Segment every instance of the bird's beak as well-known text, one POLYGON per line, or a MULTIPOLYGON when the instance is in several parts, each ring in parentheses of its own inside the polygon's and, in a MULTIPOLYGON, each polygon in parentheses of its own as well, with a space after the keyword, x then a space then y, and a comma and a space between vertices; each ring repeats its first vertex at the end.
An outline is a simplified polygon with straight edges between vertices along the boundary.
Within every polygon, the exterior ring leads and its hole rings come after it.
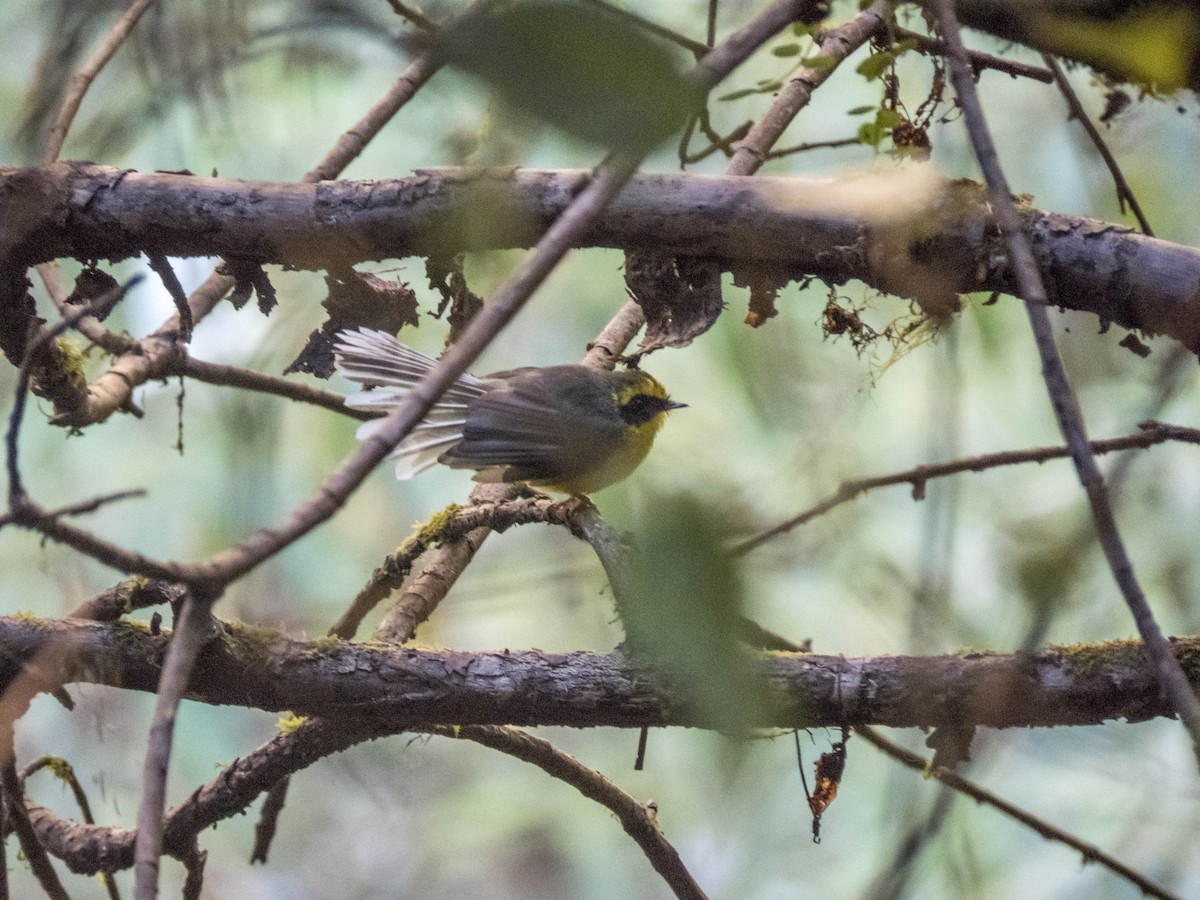
POLYGON ((677 402, 672 400, 668 400, 666 408, 668 411, 681 408, 686 408, 689 404, 677 402))

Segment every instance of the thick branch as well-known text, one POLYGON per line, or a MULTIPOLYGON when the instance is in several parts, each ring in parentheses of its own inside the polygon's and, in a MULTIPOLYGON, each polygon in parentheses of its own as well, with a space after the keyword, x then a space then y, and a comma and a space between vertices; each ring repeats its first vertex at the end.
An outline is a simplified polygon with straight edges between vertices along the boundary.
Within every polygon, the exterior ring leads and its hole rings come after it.
MULTIPOLYGON (((393 724, 411 728, 430 723, 595 726, 705 726, 668 681, 620 654, 422 651, 392 645, 347 643, 334 640, 297 641, 269 632, 225 624, 200 652, 188 696, 206 703, 331 716, 360 713, 393 717, 393 724)), ((993 727, 1087 725, 1118 718, 1136 722, 1170 713, 1138 641, 1050 648, 1038 654, 966 653, 932 657, 857 658, 770 652, 756 662, 771 700, 771 712, 757 725, 787 728, 871 724, 905 727, 977 724, 993 727)), ((143 691, 155 691, 170 634, 153 635, 135 624, 0 618, 0 686, 14 678, 24 662, 48 646, 71 647, 61 663, 61 683, 90 682, 143 691)), ((1175 639, 1174 648, 1193 683, 1200 681, 1200 638, 1175 639)))
MULTIPOLYGON (((148 250, 170 256, 233 255, 308 269, 414 255, 449 255, 460 251, 531 246, 545 226, 565 209, 588 178, 585 172, 540 170, 470 171, 459 169, 425 170, 408 179, 285 184, 135 173, 85 164, 59 164, 41 170, 0 168, 0 217, 9 223, 0 244, 0 254, 28 265, 59 257, 118 258, 148 250)), ((809 274, 839 282, 855 277, 882 289, 903 292, 896 282, 895 229, 887 229, 885 252, 879 253, 870 220, 883 210, 846 199, 845 183, 805 178, 746 178, 681 174, 637 175, 576 244, 712 257, 728 265, 767 264, 793 277, 809 274)), ((1093 312, 1106 322, 1173 337, 1195 352, 1200 349, 1200 250, 1139 235, 1124 226, 1029 209, 1024 214, 1052 305, 1093 312)), ((939 281, 952 271, 957 291, 1013 291, 1013 279, 979 188, 946 184, 943 194, 915 204, 908 217, 922 226, 908 243, 905 267, 927 266, 939 281)))

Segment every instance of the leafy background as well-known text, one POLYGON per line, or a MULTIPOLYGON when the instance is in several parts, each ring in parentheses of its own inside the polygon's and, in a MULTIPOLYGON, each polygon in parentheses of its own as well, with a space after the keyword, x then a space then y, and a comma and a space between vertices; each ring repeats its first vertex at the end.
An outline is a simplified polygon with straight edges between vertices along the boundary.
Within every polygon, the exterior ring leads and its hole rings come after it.
MULTIPOLYGON (((863 358, 820 332, 824 285, 782 291, 779 316, 756 331, 741 324, 747 292, 726 284, 727 314, 689 349, 656 353, 645 365, 690 407, 674 415, 636 475, 596 498, 607 519, 636 533, 650 529, 664 497, 686 491, 736 536, 772 523, 832 493, 840 480, 968 454, 1059 442, 1020 305, 973 303, 938 340, 885 368, 890 350, 863 358)), ((1131 636, 1132 624, 1093 547, 1077 539, 1088 515, 1067 461, 934 482, 920 504, 902 487, 875 492, 753 553, 744 562, 747 612, 771 629, 845 655, 1020 648, 1044 622, 1044 643, 1131 636)), ((735 757, 718 735, 684 730, 651 733, 646 771, 634 772, 635 732, 544 729, 552 741, 659 807, 659 823, 712 897, 945 896, 1134 897, 1134 889, 1062 848, 903 769, 852 738, 846 780, 814 846, 791 738, 766 736, 735 757), (945 816, 902 887, 886 881, 907 840, 934 817, 945 816)), ((662 897, 666 891, 608 813, 522 763, 460 742, 390 738, 334 756, 297 777, 268 866, 247 865, 254 816, 232 819, 204 836, 209 896, 662 897)), ((92 89, 63 156, 113 165, 284 181, 299 178, 393 81, 408 57, 392 38, 405 30, 384 3, 192 2, 156 7, 92 89)), ((200 384, 164 383, 137 392, 146 418, 119 416, 75 439, 33 417, 22 438, 31 492, 47 505, 140 485, 150 497, 104 509, 90 525, 158 557, 195 559, 278 517, 305 497, 353 445, 353 423, 326 412, 200 384)), ((1183 895, 1200 894, 1195 767, 1182 729, 1164 722, 979 734, 967 776, 1111 852, 1183 895)), ((558 531, 533 527, 493 537, 417 640, 428 646, 609 650, 620 637, 609 593, 590 549, 558 531)), ((310 636, 323 634, 382 556, 434 511, 467 495, 467 475, 442 470, 399 484, 383 466, 336 519, 233 587, 218 614, 310 636)), ((415 168, 475 161, 561 167, 594 166, 596 148, 530 125, 465 75, 441 72, 347 171, 346 178, 404 177, 415 168)), ((1010 181, 1042 208, 1123 222, 1106 172, 1052 87, 985 72, 981 92, 1010 181)), ((1118 510, 1139 573, 1167 633, 1197 632, 1195 544, 1200 483, 1191 448, 1169 445, 1138 455, 1118 510)), ((74 714, 41 697, 18 729, 18 759, 50 751, 74 763, 101 821, 133 826, 151 697, 80 686, 74 714)), ((38 130, 24 129, 78 53, 108 24, 118 4, 12 1, 0 41, 0 164, 33 164, 38 130)), ((1200 245, 1191 187, 1197 166, 1197 102, 1186 95, 1137 101, 1104 132, 1161 238, 1200 245)), ((476 370, 574 361, 624 298, 620 253, 573 253, 476 370)), ((1061 343, 1094 436, 1129 433, 1146 414, 1173 348, 1156 340, 1146 361, 1125 350, 1088 315, 1059 315, 1061 343)), ((320 322, 321 277, 272 271, 282 302, 272 317, 222 307, 195 334, 194 355, 278 374, 320 322)), ((115 581, 112 572, 10 528, 0 534, 0 611, 58 615, 115 581)), ((179 722, 170 803, 276 732, 272 715, 186 704, 179 722)), ((852 137, 865 119, 846 110, 879 104, 880 86, 853 72, 860 53, 821 90, 781 143, 852 137)), ((856 166, 896 167, 885 142, 774 160, 764 172, 822 176, 856 166)), ((170 314, 170 302, 151 276, 123 306, 113 327, 144 335, 170 314)), ((947 177, 978 177, 954 114, 932 131, 933 163, 947 177)), ((629 3, 627 8, 700 39, 705 5, 629 3)), ((763 51, 716 93, 784 77, 794 59, 763 51)), ((908 309, 853 282, 838 289, 881 327, 908 309)), ((498 252, 468 259, 471 287, 486 297, 517 257, 498 252)), ((1197 417, 1190 363, 1159 418, 1192 425, 1197 417)), ((725 131, 764 109, 769 94, 713 104, 716 126, 725 131)), ((928 90, 928 61, 908 55, 899 62, 903 98, 915 106, 928 90)), ((417 260, 366 267, 412 283, 426 312, 437 306, 417 260)), ((430 352, 439 349, 446 326, 429 318, 403 339, 430 352)), ((73 815, 66 792, 48 779, 35 783, 34 799, 73 815)), ((1086 70, 1071 75, 1095 115, 1104 98, 1086 70)), ((200 282, 209 261, 174 261, 186 289, 200 282)), ((803 735, 806 765, 838 736, 803 735)), ((751 3, 722 5, 723 29, 750 16, 751 3)), ((643 168, 670 172, 679 165, 668 145, 643 168)), ((74 879, 78 896, 101 896, 100 884, 74 879)), ((164 890, 176 889, 181 871, 167 863, 164 890)), ((13 370, 2 367, 0 395, 11 395, 13 370)), ((691 168, 721 172, 719 155, 691 168)), ((923 751, 921 734, 895 736, 923 751)))

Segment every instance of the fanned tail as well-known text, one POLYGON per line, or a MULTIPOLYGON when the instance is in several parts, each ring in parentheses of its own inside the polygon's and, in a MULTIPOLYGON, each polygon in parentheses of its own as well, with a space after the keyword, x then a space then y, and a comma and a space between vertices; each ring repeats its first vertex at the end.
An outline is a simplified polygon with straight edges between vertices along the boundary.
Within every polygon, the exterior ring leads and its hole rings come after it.
MULTIPOLYGON (((335 350, 338 371, 347 378, 364 386, 366 390, 348 395, 344 402, 348 407, 386 414, 437 364, 435 360, 401 343, 385 332, 364 328, 341 331, 336 337, 335 350)), ((486 392, 487 384, 468 373, 457 379, 408 437, 398 445, 390 456, 396 458, 396 477, 403 481, 435 465, 440 455, 461 441, 468 403, 486 392)), ((381 422, 373 420, 360 425, 356 435, 359 440, 367 439, 378 430, 381 422)))

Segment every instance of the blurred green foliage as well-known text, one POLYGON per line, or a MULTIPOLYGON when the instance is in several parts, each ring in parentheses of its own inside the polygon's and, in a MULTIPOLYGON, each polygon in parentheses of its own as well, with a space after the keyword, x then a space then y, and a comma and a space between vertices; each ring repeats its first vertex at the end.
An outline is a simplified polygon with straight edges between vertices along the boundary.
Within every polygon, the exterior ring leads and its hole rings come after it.
MULTIPOLYGON (((686 350, 656 353, 644 363, 688 408, 672 416, 643 467, 595 499, 608 521, 639 536, 666 603, 645 608, 647 642, 668 644, 724 702, 718 673, 738 654, 725 629, 736 610, 821 652, 859 655, 1021 647, 1034 631, 1057 643, 1127 636, 1134 630, 1105 572, 1073 540, 1086 515, 1068 462, 995 470, 930 485, 922 503, 901 487, 871 493, 759 549, 734 571, 719 552, 723 533, 749 534, 831 495, 840 481, 960 455, 1058 442, 1022 309, 1008 298, 972 305, 951 324, 956 337, 909 355, 876 379, 877 365, 820 331, 826 286, 781 291, 778 316, 756 331, 740 324, 747 293, 725 280, 728 313, 686 350)), ((313 897, 663 898, 665 889, 608 813, 535 769, 462 742, 391 738, 325 760, 298 777, 267 867, 247 865, 255 810, 202 834, 212 896, 313 897)), ((310 168, 395 80, 408 59, 392 38, 407 30, 382 2, 183 1, 156 6, 91 89, 63 155, 114 165, 291 181, 310 168)), ((195 559, 268 524, 305 499, 354 446, 354 423, 326 411, 202 384, 170 382, 137 391, 146 418, 118 417, 75 438, 49 426, 34 403, 21 438, 32 495, 50 506, 129 487, 146 487, 149 497, 103 509, 80 522, 126 545, 167 558, 195 559)), ((692 730, 654 732, 645 770, 634 773, 635 733, 546 729, 538 732, 659 808, 658 822, 713 898, 856 897, 892 868, 902 837, 929 821, 933 787, 851 739, 846 779, 813 847, 791 740, 751 740, 731 776, 723 738, 692 730)), ((969 777, 1109 850, 1186 896, 1200 895, 1193 757, 1173 721, 979 735, 969 777), (1130 780, 1131 763, 1156 777, 1130 780)), ((522 528, 491 538, 417 641, 432 646, 609 651, 622 637, 611 595, 590 548, 558 530, 522 528)), ((466 474, 440 470, 400 485, 384 465, 335 519, 231 589, 217 612, 305 636, 322 635, 382 559, 417 523, 470 491, 466 474)), ((905 876, 906 896, 1045 897, 1133 895, 1100 868, 977 806, 956 800, 905 876)), ((979 86, 1010 180, 1041 207, 1123 222, 1109 178, 1050 87, 985 71, 979 86)), ((1200 471, 1191 448, 1166 446, 1135 457, 1117 510, 1142 580, 1167 632, 1195 632, 1200 471)), ((16 112, 0 135, 0 162, 31 163, 66 79, 124 4, 8 0, 0 40, 0 107, 16 112)), ((72 762, 102 823, 132 826, 152 698, 81 686, 73 714, 40 697, 16 735, 20 762, 47 751, 72 762)), ((1125 434, 1149 414, 1194 425, 1198 398, 1190 366, 1172 389, 1163 341, 1142 361, 1087 316, 1059 315, 1060 341, 1094 435, 1125 434)), ((573 253, 479 364, 478 371, 574 361, 625 298, 621 254, 602 250, 573 253)), ((1200 246, 1191 191, 1199 145, 1195 99, 1135 102, 1104 131, 1161 237, 1200 246)), ((425 87, 346 173, 355 179, 403 176, 416 167, 458 163, 508 124, 477 81, 446 70, 425 87)), ((278 375, 322 321, 322 274, 270 271, 281 302, 271 316, 223 307, 199 326, 191 353, 278 375)), ((35 535, 0 531, 0 609, 57 616, 120 577, 35 535)), ((276 732, 274 715, 186 704, 180 718, 168 800, 174 803, 276 732)), ((882 85, 855 72, 865 52, 836 72, 782 142, 844 139, 881 106, 882 85)), ((386 261, 363 269, 413 286, 422 324, 402 337, 433 353, 446 335, 420 260, 386 261)), ((589 169, 599 153, 548 130, 516 135, 509 162, 589 169)), ((944 106, 932 126, 933 162, 947 177, 978 177, 953 110, 944 106)), ((153 275, 116 310, 109 327, 144 335, 173 311, 153 275)), ((875 148, 862 145, 770 160, 768 173, 821 176, 875 159, 875 148)), ((630 2, 631 9, 700 39, 708 4, 630 2)), ((931 93, 928 60, 910 51, 895 59, 901 102, 914 109, 931 93)), ((764 51, 718 90, 778 82, 798 57, 764 51)), ((498 252, 467 257, 469 287, 486 299, 518 257, 498 252)), ((770 91, 712 104, 712 127, 723 133, 764 111, 770 91)), ((877 329, 908 311, 905 303, 841 285, 877 329)), ((33 785, 34 799, 65 815, 73 806, 47 778, 33 785)), ((211 261, 172 261, 186 288, 202 281, 211 261)), ((748 19, 748 5, 720 5, 719 35, 748 19)), ((1086 71, 1071 74, 1094 114, 1105 106, 1086 71)), ((10 862, 14 897, 36 893, 22 861, 10 862)), ((71 896, 102 897, 100 885, 70 876, 71 896)), ((677 170, 674 149, 658 149, 647 169, 677 170)), ((808 763, 837 735, 815 734, 804 747, 808 763)), ((180 868, 166 862, 164 893, 178 891, 180 868)), ((0 364, 0 397, 11 398, 13 369, 0 364)), ((84 360, 93 378, 106 363, 94 350, 84 360)), ((145 267, 130 261, 112 270, 120 280, 145 267)), ((857 5, 841 2, 831 21, 846 20, 857 5)), ((720 153, 693 170, 721 172, 720 153)), ((921 735, 895 735, 923 752, 921 735)))
POLYGON ((728 553, 728 535, 720 526, 723 517, 706 501, 686 495, 644 497, 641 525, 635 533, 628 598, 616 598, 626 636, 623 647, 633 658, 647 662, 685 697, 688 705, 711 727, 742 737, 764 715, 766 703, 760 682, 755 679, 751 660, 739 638, 743 604, 743 587, 737 561, 728 553))
POLYGON ((1068 5, 1063 9, 1030 7, 1027 11, 1029 31, 1050 51, 1095 66, 1114 77, 1139 83, 1150 89, 1170 93, 1186 86, 1196 89, 1200 57, 1200 10, 1194 3, 1165 0, 1165 2, 1111 3, 1089 8, 1089 4, 1068 5))
POLYGON ((569 133, 613 149, 649 149, 673 133, 696 108, 700 99, 684 77, 679 49, 632 23, 589 3, 521 0, 514 3, 482 6, 464 14, 431 36, 416 36, 410 41, 415 47, 434 46, 450 64, 484 80, 515 107, 522 108, 569 133))

